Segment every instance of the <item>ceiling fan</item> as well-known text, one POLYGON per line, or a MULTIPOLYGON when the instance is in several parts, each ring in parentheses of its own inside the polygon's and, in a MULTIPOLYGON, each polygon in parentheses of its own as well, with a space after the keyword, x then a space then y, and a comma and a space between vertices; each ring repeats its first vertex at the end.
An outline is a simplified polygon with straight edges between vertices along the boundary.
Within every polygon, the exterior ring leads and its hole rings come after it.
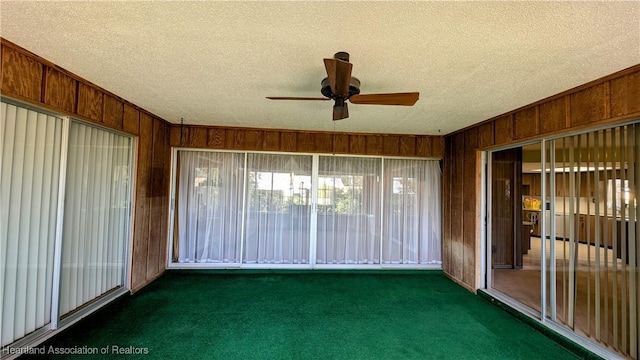
POLYGON ((334 100, 333 113, 333 120, 341 120, 349 117, 347 101, 356 104, 389 105, 410 106, 414 105, 419 98, 419 92, 392 93, 372 94, 360 94, 360 81, 356 78, 351 76, 353 66, 349 61, 349 54, 345 52, 339 52, 335 54, 333 59, 325 58, 324 61, 327 77, 321 81, 321 92, 324 97, 266 97, 272 100, 334 100))

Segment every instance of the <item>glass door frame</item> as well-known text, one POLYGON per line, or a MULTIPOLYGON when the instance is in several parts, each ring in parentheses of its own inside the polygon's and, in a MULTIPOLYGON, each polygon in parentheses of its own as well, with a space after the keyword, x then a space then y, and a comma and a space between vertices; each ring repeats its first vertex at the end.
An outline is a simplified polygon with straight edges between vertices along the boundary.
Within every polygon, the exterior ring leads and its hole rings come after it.
MULTIPOLYGON (((523 304, 494 288, 493 279, 492 230, 492 210, 493 204, 492 197, 493 191, 492 184, 493 172, 492 159, 494 153, 502 151, 535 144, 540 144, 542 156, 541 161, 541 174, 545 174, 544 160, 544 150, 545 139, 536 139, 536 140, 519 143, 488 150, 482 152, 482 168, 481 172, 482 182, 482 197, 485 203, 482 207, 484 223, 480 232, 482 237, 481 246, 481 251, 483 251, 482 262, 482 282, 480 287, 489 291, 498 298, 512 307, 530 316, 539 320, 544 319, 546 290, 545 278, 542 274, 546 272, 544 258, 541 258, 541 284, 540 311, 523 304)), ((545 240, 547 227, 545 216, 539 216, 540 220, 540 238, 545 240)), ((541 176, 541 193, 545 195, 546 187, 545 176, 541 176)), ((542 201, 540 214, 544 214, 546 210, 546 201, 542 201)), ((545 241, 541 241, 542 248, 540 253, 545 254, 545 241)), ((514 186, 521 186, 521 184, 514 184, 514 186)), ((540 196, 544 199, 544 195, 540 196)))

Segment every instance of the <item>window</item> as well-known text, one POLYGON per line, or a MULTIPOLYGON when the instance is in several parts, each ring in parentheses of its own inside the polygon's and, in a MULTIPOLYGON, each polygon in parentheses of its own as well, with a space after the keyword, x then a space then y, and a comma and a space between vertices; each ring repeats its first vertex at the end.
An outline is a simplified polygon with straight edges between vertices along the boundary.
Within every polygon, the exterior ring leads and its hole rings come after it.
POLYGON ((174 212, 176 236, 174 240, 173 261, 183 263, 238 263, 240 259, 241 221, 239 214, 242 209, 242 192, 244 180, 244 154, 228 153, 180 151, 177 157, 178 179, 177 177, 178 199, 174 212))
POLYGON ((615 211, 619 215, 623 207, 628 210, 629 208, 629 202, 631 198, 631 192, 629 186, 629 181, 620 179, 609 179, 607 182, 607 208, 615 211))
POLYGON ((248 154, 247 187, 247 209, 245 227, 245 249, 243 262, 249 264, 308 264, 310 237, 309 231, 310 219, 310 199, 312 160, 310 156, 298 155, 264 154, 248 154))
POLYGON ((330 202, 318 204, 317 224, 317 264, 380 264, 380 222, 381 184, 380 173, 382 165, 382 158, 320 156, 319 161, 319 174, 318 179, 319 187, 330 202))
POLYGON ((384 240, 382 256, 384 264, 441 264, 441 248, 440 243, 441 223, 440 206, 441 202, 440 183, 440 170, 437 163, 420 160, 406 160, 390 159, 385 162, 385 176, 387 187, 383 197, 384 207, 384 240))
POLYGON ((332 267, 431 266, 438 268, 441 263, 440 167, 438 161, 364 157, 261 153, 242 153, 184 150, 177 150, 173 243, 171 258, 174 267, 287 267, 310 268, 318 266, 332 267))

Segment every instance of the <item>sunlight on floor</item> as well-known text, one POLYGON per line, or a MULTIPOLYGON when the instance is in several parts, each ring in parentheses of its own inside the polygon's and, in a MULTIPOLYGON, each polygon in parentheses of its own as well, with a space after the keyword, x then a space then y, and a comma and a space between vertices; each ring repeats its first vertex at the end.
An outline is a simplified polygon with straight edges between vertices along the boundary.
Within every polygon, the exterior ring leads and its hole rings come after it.
MULTIPOLYGON (((625 285, 628 281, 631 269, 620 259, 616 258, 614 250, 581 243, 577 244, 575 271, 571 272, 569 256, 572 244, 567 241, 555 240, 556 275, 556 310, 555 317, 557 322, 581 335, 614 349, 627 346, 623 342, 625 328, 628 324, 629 303, 625 285), (575 282, 575 305, 570 308, 570 290, 571 282, 575 282), (573 320, 570 319, 573 311, 573 320)), ((523 269, 493 269, 493 288, 503 293, 538 312, 541 312, 541 238, 531 237, 531 249, 523 257, 523 269)), ((546 257, 550 257, 551 240, 546 240, 546 257)), ((547 302, 552 288, 547 287, 547 302)), ((550 317, 551 306, 546 306, 550 317)), ((547 275, 550 266, 547 262, 547 275)), ((552 281, 548 275, 547 282, 552 281)))

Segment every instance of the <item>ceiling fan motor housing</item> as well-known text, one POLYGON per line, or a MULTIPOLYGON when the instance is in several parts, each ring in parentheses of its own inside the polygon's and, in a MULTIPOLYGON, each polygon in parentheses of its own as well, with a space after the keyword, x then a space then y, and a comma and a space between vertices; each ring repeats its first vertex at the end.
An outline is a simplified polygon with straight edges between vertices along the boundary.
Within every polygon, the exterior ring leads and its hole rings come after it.
MULTIPOLYGON (((339 97, 332 92, 328 77, 322 80, 321 85, 321 93, 326 97, 334 100, 339 97)), ((360 94, 360 82, 356 77, 351 77, 348 94, 345 98, 345 100, 349 98, 354 95, 360 94)))

